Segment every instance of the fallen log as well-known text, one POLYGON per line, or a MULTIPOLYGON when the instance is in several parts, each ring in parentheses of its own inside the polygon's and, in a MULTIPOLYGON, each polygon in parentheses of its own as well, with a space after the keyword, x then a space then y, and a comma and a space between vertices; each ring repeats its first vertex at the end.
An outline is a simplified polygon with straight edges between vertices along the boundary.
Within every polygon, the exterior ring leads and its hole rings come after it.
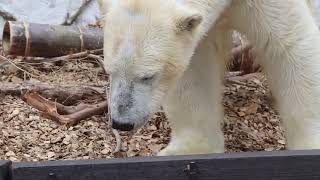
POLYGON ((81 101, 88 100, 102 100, 107 98, 105 90, 107 88, 100 86, 89 86, 85 85, 65 84, 64 85, 60 84, 33 82, 28 82, 16 83, 8 83, 0 82, 0 95, 9 95, 20 96, 24 94, 25 92, 30 91, 38 92, 41 95, 45 97, 65 105, 71 105, 81 101))
POLYGON ((36 57, 55 57, 85 51, 87 50, 102 49, 103 45, 103 32, 101 28, 96 27, 72 26, 52 25, 32 23, 11 21, 7 21, 5 25, 3 31, 3 47, 5 55, 31 56, 36 57))

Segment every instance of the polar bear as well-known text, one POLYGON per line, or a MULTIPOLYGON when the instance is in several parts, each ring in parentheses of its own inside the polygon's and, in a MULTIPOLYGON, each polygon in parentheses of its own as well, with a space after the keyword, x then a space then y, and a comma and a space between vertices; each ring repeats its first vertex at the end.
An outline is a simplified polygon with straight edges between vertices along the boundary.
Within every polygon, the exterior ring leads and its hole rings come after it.
POLYGON ((223 117, 222 100, 222 80, 231 45, 231 36, 232 30, 236 30, 246 35, 251 42, 255 45, 259 62, 263 66, 268 76, 272 92, 276 99, 286 132, 287 147, 292 150, 301 149, 315 149, 320 148, 320 33, 308 5, 313 3, 309 0, 192 0, 100 0, 100 4, 104 17, 104 45, 105 67, 110 75, 112 85, 111 90, 110 106, 113 128, 125 131, 134 130, 142 126, 162 104, 172 127, 171 142, 158 155, 170 155, 220 153, 224 152, 224 141, 221 125, 223 117))

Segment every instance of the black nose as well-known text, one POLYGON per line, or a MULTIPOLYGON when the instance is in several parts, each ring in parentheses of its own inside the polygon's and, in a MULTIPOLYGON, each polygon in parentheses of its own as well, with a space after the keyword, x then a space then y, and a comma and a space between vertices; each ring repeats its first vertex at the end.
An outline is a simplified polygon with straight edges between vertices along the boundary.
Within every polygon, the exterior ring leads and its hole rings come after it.
POLYGON ((115 129, 122 131, 130 131, 134 129, 134 125, 130 123, 120 123, 116 121, 112 120, 112 128, 115 129))

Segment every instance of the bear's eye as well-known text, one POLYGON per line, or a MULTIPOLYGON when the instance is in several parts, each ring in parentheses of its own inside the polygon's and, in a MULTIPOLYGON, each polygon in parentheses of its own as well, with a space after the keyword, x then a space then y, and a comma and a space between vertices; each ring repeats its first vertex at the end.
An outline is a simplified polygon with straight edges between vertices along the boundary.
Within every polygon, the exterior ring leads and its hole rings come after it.
POLYGON ((145 76, 140 79, 140 82, 144 83, 148 83, 153 81, 156 77, 157 74, 152 74, 154 75, 149 75, 145 76))

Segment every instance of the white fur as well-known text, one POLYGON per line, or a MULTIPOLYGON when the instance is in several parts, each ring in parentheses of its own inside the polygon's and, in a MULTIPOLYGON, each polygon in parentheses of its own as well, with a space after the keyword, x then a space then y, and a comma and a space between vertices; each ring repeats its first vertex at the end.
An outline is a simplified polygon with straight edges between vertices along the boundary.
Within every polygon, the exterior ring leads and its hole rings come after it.
MULTIPOLYGON (((224 151, 223 135, 221 129, 223 114, 221 102, 222 86, 221 81, 228 52, 231 46, 230 35, 231 30, 235 29, 246 35, 255 46, 257 50, 257 59, 264 66, 269 77, 272 91, 277 101, 283 123, 286 129, 287 145, 289 149, 320 149, 320 34, 308 5, 312 5, 312 1, 292 0, 162 0, 162 2, 172 3, 176 6, 183 6, 203 16, 203 22, 197 30, 191 41, 191 47, 183 49, 177 46, 176 53, 183 53, 173 59, 181 63, 184 73, 180 79, 176 81, 176 88, 168 88, 167 95, 163 103, 172 127, 172 139, 168 146, 158 154, 161 155, 198 154, 224 151), (191 59, 180 60, 183 56, 188 59, 194 53, 191 59), (189 65, 184 65, 187 60, 189 65), (194 50, 190 54, 190 48, 194 50)), ((150 11, 150 17, 156 17, 160 11, 150 11)), ((168 11, 170 18, 176 16, 175 12, 168 11)), ((163 34, 162 38, 171 37, 174 35, 163 34)), ((180 40, 175 40, 172 44, 179 45, 180 40)), ((152 101, 161 101, 160 95, 158 99, 153 97, 152 101)), ((154 67, 162 66, 157 62, 154 67)), ((149 2, 144 6, 150 6, 149 2)), ((181 36, 182 39, 189 36, 181 36)), ((146 71, 151 70, 146 67, 146 71)))
POLYGON ((221 130, 223 121, 222 94, 221 92, 223 89, 221 80, 224 73, 224 67, 225 65, 223 59, 227 58, 225 54, 218 53, 218 49, 228 49, 231 47, 231 43, 223 44, 214 44, 215 40, 222 38, 228 39, 231 38, 231 33, 228 29, 218 28, 219 32, 214 29, 215 32, 209 32, 215 34, 214 38, 207 38, 201 42, 196 51, 187 70, 182 78, 178 82, 178 86, 174 91, 170 93, 165 102, 164 107, 172 128, 171 140, 167 148, 161 151, 158 155, 171 155, 190 154, 213 153, 224 152, 224 140, 222 130, 221 130))

